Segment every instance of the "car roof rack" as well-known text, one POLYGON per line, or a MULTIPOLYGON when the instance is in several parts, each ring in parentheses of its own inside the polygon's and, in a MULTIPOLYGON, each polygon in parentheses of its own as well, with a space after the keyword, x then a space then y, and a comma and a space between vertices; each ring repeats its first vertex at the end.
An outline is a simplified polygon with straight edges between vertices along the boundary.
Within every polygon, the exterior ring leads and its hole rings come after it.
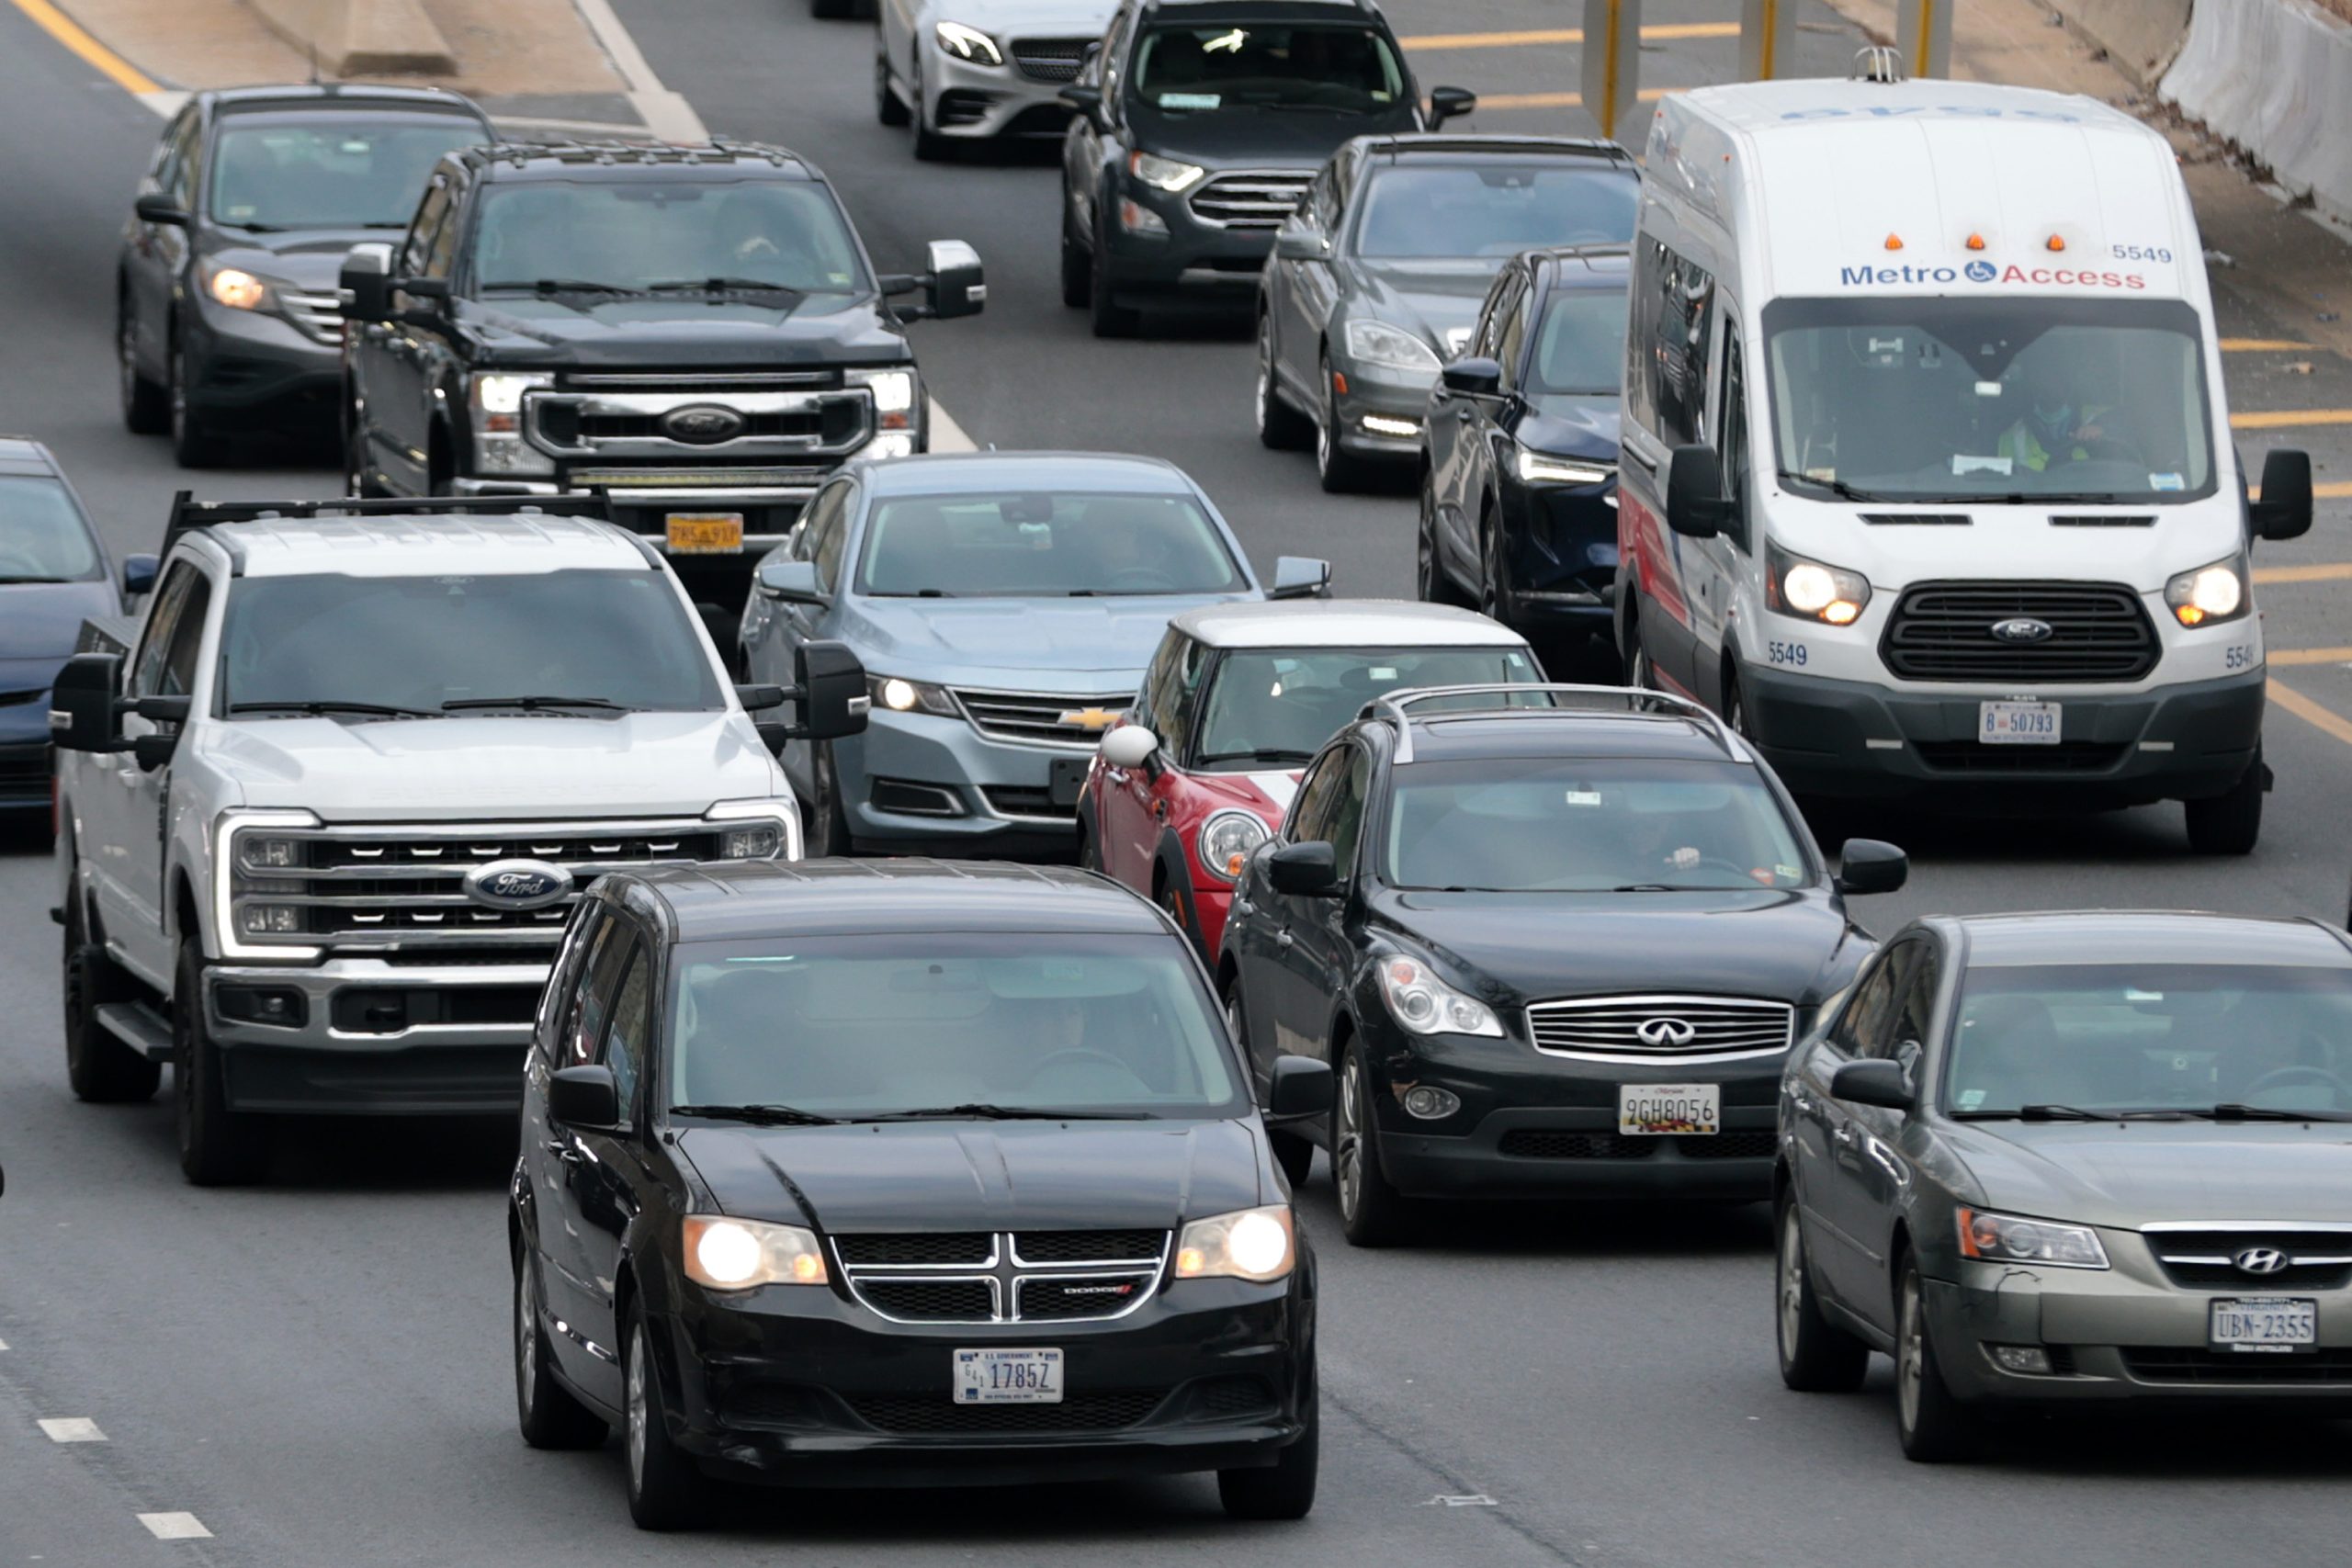
MULTIPOLYGON (((1618 711, 1634 716, 1652 715, 1688 719, 1734 760, 1747 761, 1751 753, 1713 711, 1694 700, 1649 688, 1574 683, 1493 682, 1406 689, 1391 692, 1363 705, 1358 720, 1379 719, 1395 725, 1398 736, 1395 761, 1400 764, 1414 761, 1410 708, 1424 703, 1471 696, 1520 696, 1538 694, 1606 700, 1623 705, 1618 711)), ((1445 717, 1512 718, 1555 717, 1582 710, 1577 705, 1532 707, 1498 703, 1493 708, 1449 709, 1445 717)))
POLYGON ((611 509, 604 493, 548 497, 509 495, 371 499, 339 497, 319 500, 197 502, 188 490, 175 494, 159 554, 167 557, 178 538, 187 533, 218 524, 359 516, 395 516, 477 515, 584 517, 610 522, 611 509))

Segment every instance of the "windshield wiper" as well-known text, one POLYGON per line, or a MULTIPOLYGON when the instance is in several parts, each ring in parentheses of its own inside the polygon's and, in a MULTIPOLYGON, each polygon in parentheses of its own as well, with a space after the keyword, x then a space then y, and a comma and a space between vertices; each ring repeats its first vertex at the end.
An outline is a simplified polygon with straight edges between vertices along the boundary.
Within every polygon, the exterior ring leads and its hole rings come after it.
POLYGON ((2205 1110, 2185 1110, 2182 1114, 2218 1121, 2318 1122, 2352 1122, 2352 1114, 2331 1111, 2297 1111, 2233 1102, 2224 1102, 2205 1110))
POLYGON ((295 712, 314 716, 334 714, 354 714, 401 717, 436 717, 441 716, 435 710, 365 702, 325 699, 291 699, 234 702, 226 708, 230 714, 270 711, 295 712))
POLYGON ((1231 761, 1271 762, 1302 762, 1311 760, 1314 753, 1303 750, 1285 748, 1261 748, 1250 750, 1204 754, 1198 761, 1203 764, 1231 761))
POLYGON ((838 1125, 842 1119, 776 1103, 753 1103, 750 1104, 690 1104, 669 1107, 669 1114, 739 1121, 756 1125, 838 1125))
POLYGON ((562 707, 583 707, 619 712, 643 711, 600 697, 526 694, 507 697, 477 697, 447 700, 441 705, 442 711, 494 708, 516 708, 527 711, 562 707))
POLYGON ((933 1107, 844 1118, 860 1123, 924 1120, 1112 1120, 1153 1119, 1146 1114, 1012 1107, 980 1102, 942 1107, 933 1107))
POLYGON ((648 292, 752 292, 801 295, 805 291, 789 286, 755 278, 720 276, 696 279, 667 279, 650 282, 643 286, 648 292))

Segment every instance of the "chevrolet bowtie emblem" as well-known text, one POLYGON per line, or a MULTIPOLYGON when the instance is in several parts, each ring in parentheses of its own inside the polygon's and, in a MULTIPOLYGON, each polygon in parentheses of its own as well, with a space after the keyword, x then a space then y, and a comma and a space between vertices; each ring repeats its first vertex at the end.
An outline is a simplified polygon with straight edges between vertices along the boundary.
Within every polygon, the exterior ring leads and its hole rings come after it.
POLYGON ((1116 712, 1098 707, 1089 707, 1080 709, 1065 710, 1058 715, 1058 723, 1075 727, 1091 731, 1100 731, 1112 726, 1119 716, 1116 712))

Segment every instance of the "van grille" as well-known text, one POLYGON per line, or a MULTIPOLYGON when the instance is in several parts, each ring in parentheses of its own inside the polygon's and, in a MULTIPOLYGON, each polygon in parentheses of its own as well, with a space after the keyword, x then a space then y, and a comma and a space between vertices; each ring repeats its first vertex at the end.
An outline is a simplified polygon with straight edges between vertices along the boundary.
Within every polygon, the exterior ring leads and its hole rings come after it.
POLYGON ((1194 216, 1201 220, 1240 231, 1272 231, 1295 209, 1313 175, 1305 170, 1219 174, 1193 194, 1190 204, 1194 216))
POLYGON ((1903 680, 1951 682, 2100 682, 2137 681, 2153 670, 2161 652, 2156 636, 2135 592, 2120 584, 2080 583, 2049 584, 1996 581, 1917 584, 1902 594, 1881 640, 1881 657, 1891 673, 1903 680), (1997 639, 1991 629, 1998 623, 2021 618, 2043 622, 2052 634, 2040 642, 2013 643, 1997 639))

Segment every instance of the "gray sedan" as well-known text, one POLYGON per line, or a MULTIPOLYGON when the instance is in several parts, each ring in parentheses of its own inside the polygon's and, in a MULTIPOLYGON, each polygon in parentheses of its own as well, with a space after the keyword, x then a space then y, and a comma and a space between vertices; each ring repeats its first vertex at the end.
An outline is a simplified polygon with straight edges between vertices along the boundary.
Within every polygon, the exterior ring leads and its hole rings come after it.
POLYGON ((1200 488, 1173 465, 1143 457, 995 452, 852 463, 817 493, 787 542, 760 561, 740 637, 752 680, 789 685, 796 649, 813 638, 850 644, 870 672, 871 724, 863 735, 829 742, 789 742, 779 756, 808 811, 809 855, 865 852, 1068 859, 1076 852, 1076 800, 1102 733, 1129 706, 1171 615, 1211 603, 1321 594, 1330 579, 1327 562, 1283 557, 1271 589, 1256 578, 1236 536, 1200 488))
POLYGON ((1259 286, 1256 418, 1262 443, 1275 449, 1313 446, 1326 491, 1360 489, 1380 467, 1409 468, 1421 457, 1422 419, 1442 364, 1460 356, 1497 276, 1510 257, 1532 247, 1630 241, 1638 194, 1638 170, 1623 149, 1610 141, 1412 133, 1352 139, 1321 169, 1280 230, 1259 286))
POLYGON ((1901 931, 1859 976, 1841 1011, 1793 1052, 1783 1083, 1778 1194, 1777 1336, 1783 1380, 1804 1392, 1858 1388, 1871 1350, 1894 1356, 1900 1441, 1913 1460, 1964 1458, 1992 1407, 2148 1401, 2205 1406, 2282 1406, 2312 1416, 2352 1415, 2352 943, 2323 923, 2185 914, 2084 913, 1925 919, 1901 931))

